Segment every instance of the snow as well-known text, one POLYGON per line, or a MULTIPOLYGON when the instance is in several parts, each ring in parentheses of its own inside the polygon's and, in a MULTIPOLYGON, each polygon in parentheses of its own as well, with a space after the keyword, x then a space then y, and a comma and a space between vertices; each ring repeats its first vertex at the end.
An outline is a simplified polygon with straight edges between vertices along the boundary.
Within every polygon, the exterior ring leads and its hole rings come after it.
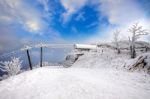
POLYGON ((100 48, 96 50, 98 51, 97 52, 93 51, 88 52, 84 52, 84 55, 80 56, 82 57, 79 57, 78 61, 74 63, 72 67, 89 68, 107 68, 111 67, 118 68, 123 68, 123 67, 127 61, 128 61, 130 56, 127 55, 127 53, 123 53, 123 52, 120 54, 115 54, 117 53, 113 50, 109 48, 100 48))
POLYGON ((135 70, 140 71, 142 71, 150 74, 150 53, 144 53, 140 55, 136 58, 127 62, 126 67, 126 68, 135 70), (134 67, 134 64, 136 64, 138 63, 140 64, 135 66, 137 67, 134 67), (143 66, 143 62, 145 65, 143 66), (141 61, 142 63, 140 63, 141 61), (143 60, 143 61, 142 62, 142 60, 143 60))
MULTIPOLYGON (((113 68, 122 70, 129 70, 129 68, 133 68, 131 66, 137 62, 139 58, 139 57, 143 56, 141 57, 145 58, 144 61, 146 64, 145 68, 140 70, 142 72, 146 72, 147 74, 150 68, 150 53, 148 52, 142 53, 144 52, 138 51, 136 52, 137 56, 137 58, 133 59, 130 58, 129 51, 123 50, 122 50, 120 54, 117 54, 117 51, 107 47, 105 47, 101 48, 103 47, 99 48, 98 47, 97 51, 93 51, 85 52, 82 51, 83 55, 79 57, 79 59, 74 63, 72 67, 77 68, 100 68, 98 69, 103 68, 111 68, 109 69, 113 68)), ((138 68, 137 72, 139 70, 138 68)))
MULTIPOLYGON (((83 51, 81 52, 85 55, 80 56, 76 62, 69 68, 65 68, 61 66, 47 66, 40 68, 33 69, 32 71, 27 71, 15 76, 12 76, 8 79, 4 80, 0 82, 0 99, 147 99, 150 95, 150 75, 144 72, 131 72, 125 69, 124 66, 128 64, 135 63, 133 62, 137 59, 131 60, 130 57, 127 52, 122 51, 121 54, 116 54, 116 52, 110 48, 102 47, 103 48, 99 48, 95 51, 91 51, 87 52, 83 51)), ((142 54, 148 56, 150 56, 150 54, 142 54)), ((148 57, 146 61, 149 62, 149 57, 148 57)))
POLYGON ((134 73, 123 71, 111 69, 99 69, 77 68, 55 68, 44 67, 36 69, 32 71, 28 71, 16 76, 10 78, 1 82, 0 83, 0 99, 145 99, 150 96, 150 79, 149 75, 137 73, 134 73))

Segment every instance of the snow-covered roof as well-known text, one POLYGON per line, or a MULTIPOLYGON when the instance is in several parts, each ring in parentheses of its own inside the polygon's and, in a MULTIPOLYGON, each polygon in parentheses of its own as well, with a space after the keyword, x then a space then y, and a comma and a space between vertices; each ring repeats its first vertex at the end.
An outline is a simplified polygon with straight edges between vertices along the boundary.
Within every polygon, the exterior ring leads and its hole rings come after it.
POLYGON ((84 44, 74 44, 74 48, 79 49, 97 49, 97 45, 84 44))

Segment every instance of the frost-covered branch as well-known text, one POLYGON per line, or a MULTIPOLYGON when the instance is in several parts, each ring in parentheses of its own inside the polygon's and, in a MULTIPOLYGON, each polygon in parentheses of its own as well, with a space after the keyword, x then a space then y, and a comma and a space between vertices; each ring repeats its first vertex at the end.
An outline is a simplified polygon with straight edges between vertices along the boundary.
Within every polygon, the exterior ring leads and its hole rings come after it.
POLYGON ((11 61, 9 61, 1 62, 2 65, 3 63, 3 66, 0 66, 2 71, 6 71, 8 74, 8 76, 12 76, 17 74, 20 73, 21 69, 22 60, 21 62, 20 58, 16 58, 15 57, 11 58, 11 61))

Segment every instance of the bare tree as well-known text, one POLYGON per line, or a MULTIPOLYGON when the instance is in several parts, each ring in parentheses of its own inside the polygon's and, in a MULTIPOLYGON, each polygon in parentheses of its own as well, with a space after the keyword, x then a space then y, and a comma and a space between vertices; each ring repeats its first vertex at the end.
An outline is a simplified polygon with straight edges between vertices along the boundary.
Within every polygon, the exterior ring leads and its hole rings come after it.
POLYGON ((21 69, 22 60, 21 62, 20 58, 17 58, 13 57, 11 60, 11 61, 0 62, 2 65, 0 67, 1 70, 8 73, 8 76, 12 76, 17 74, 20 73, 21 69))
POLYGON ((115 37, 113 37, 116 49, 117 49, 117 53, 120 54, 121 50, 120 52, 119 40, 120 30, 116 30, 115 32, 114 30, 113 36, 115 37))
POLYGON ((135 23, 129 30, 130 33, 131 31, 132 35, 133 36, 129 37, 130 49, 131 54, 131 58, 135 58, 136 56, 135 46, 135 42, 143 35, 147 35, 148 33, 146 29, 142 29, 144 28, 137 23, 135 23))

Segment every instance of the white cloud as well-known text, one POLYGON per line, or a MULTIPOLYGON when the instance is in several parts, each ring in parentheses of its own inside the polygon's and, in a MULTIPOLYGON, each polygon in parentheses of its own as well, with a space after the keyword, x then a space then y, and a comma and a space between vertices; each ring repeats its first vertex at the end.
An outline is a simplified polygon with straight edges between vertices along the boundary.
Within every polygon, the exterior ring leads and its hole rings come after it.
MULTIPOLYGON (((92 3, 90 4, 99 4, 99 6, 98 10, 100 14, 99 17, 101 20, 103 17, 107 17, 109 22, 111 25, 106 26, 105 29, 102 30, 101 28, 98 30, 96 35, 88 39, 87 41, 101 41, 99 40, 105 41, 111 41, 112 39, 112 34, 115 29, 120 29, 121 31, 121 35, 124 39, 128 40, 128 36, 131 34, 128 30, 130 26, 132 26, 133 23, 138 22, 146 29, 149 29, 150 26, 150 22, 149 18, 146 17, 146 11, 140 7, 139 3, 137 1, 133 0, 100 0, 93 0, 95 1, 91 1, 92 3), (112 26, 112 25, 116 25, 117 26, 112 26), (104 39, 102 38, 106 38, 104 39), (107 38, 107 40, 106 39, 107 38)), ((145 37, 143 37, 139 40, 146 40, 145 37)))
POLYGON ((78 29, 77 31, 76 27, 72 27, 71 29, 72 33, 78 33, 78 29))
POLYGON ((10 22, 12 20, 11 17, 7 16, 0 16, 1 23, 2 22, 10 22))
POLYGON ((86 4, 87 0, 60 0, 62 5, 63 5, 64 9, 65 7, 66 12, 64 12, 62 16, 63 20, 64 23, 68 22, 70 19, 72 15, 73 14, 77 12, 79 10, 86 4))
POLYGON ((8 52, 9 51, 16 48, 17 47, 18 47, 22 44, 19 42, 19 38, 14 35, 14 32, 12 28, 8 27, 4 26, 6 27, 0 27, 0 54, 4 53, 6 50, 8 52))
MULTIPOLYGON (((119 29, 121 31, 120 34, 120 39, 123 40, 128 40, 128 37, 132 35, 133 34, 129 32, 129 28, 132 27, 133 24, 137 22, 139 22, 139 25, 143 26, 143 29, 146 29, 150 34, 150 28, 149 30, 150 24, 150 20, 145 18, 140 18, 142 19, 139 19, 135 21, 130 22, 130 23, 125 25, 124 23, 124 25, 116 26, 115 27, 110 25, 106 27, 103 29, 100 28, 95 35, 94 35, 86 40, 86 42, 91 42, 89 43, 98 42, 96 43, 101 42, 111 42, 113 39, 113 32, 117 29, 119 29)), ((137 39, 143 41, 148 41, 148 43, 150 39, 150 35, 144 35, 146 36, 141 36, 140 39, 137 39)))
POLYGON ((60 32, 51 28, 49 28, 49 30, 47 32, 52 34, 48 36, 49 39, 51 43, 67 43, 68 41, 63 38, 62 37, 60 34, 60 32))
POLYGON ((0 23, 3 24, 14 23, 18 23, 22 25, 23 27, 27 27, 25 29, 30 32, 33 33, 35 33, 40 34, 44 32, 40 32, 43 30, 43 27, 46 27, 46 23, 42 20, 42 18, 40 14, 34 7, 29 5, 28 3, 23 0, 0 0, 0 7, 1 11, 0 16, 0 23))
POLYGON ((49 7, 48 4, 49 0, 37 0, 43 5, 45 12, 48 12, 49 11, 49 7))
POLYGON ((50 5, 50 2, 52 1, 46 0, 38 0, 39 3, 43 6, 44 10, 44 14, 43 15, 44 17, 49 19, 51 22, 52 12, 53 12, 52 9, 52 5, 50 5))
POLYGON ((76 21, 83 20, 81 21, 85 21, 86 20, 84 16, 85 12, 81 12, 81 14, 80 12, 76 18, 76 21))
MULTIPOLYGON (((116 1, 112 0, 91 0, 93 1, 87 0, 61 0, 61 4, 62 4, 66 11, 66 12, 63 13, 62 16, 64 23, 68 22, 72 16, 72 15, 78 11, 87 4, 90 5, 96 5, 94 4, 99 5, 99 9, 98 7, 99 13, 99 18, 101 19, 103 17, 108 17, 108 19, 109 23, 117 25, 123 25, 128 24, 134 21, 142 18, 145 17, 145 12, 142 10, 137 2, 133 0, 114 0, 116 1)), ((83 15, 79 15, 77 18, 77 20, 81 19, 83 15)))
POLYGON ((103 16, 107 16, 109 20, 110 23, 113 24, 120 24, 118 25, 127 24, 129 22, 136 20, 144 16, 144 12, 143 11, 135 1, 131 0, 114 0, 116 1, 112 0, 100 0, 101 4, 100 6, 100 10, 103 16))
POLYGON ((27 27, 30 32, 38 31, 40 28, 41 27, 40 24, 37 23, 37 21, 27 21, 26 24, 27 27))
POLYGON ((94 22, 85 26, 87 27, 85 28, 89 28, 97 26, 99 23, 98 22, 94 22))

